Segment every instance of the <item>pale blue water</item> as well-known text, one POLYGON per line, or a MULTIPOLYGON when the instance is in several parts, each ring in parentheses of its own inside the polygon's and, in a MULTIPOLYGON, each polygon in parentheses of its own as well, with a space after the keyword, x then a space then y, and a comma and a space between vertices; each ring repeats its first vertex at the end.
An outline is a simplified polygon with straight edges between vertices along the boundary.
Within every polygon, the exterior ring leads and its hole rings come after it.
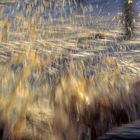
MULTIPOLYGON (((106 15, 117 14, 117 13, 122 11, 122 1, 124 0, 81 0, 81 2, 84 8, 83 9, 82 14, 87 14, 102 15, 106 15)), ((50 14, 53 18, 54 18, 62 16, 65 17, 69 17, 67 16, 74 14, 78 14, 75 12, 77 12, 81 11, 79 5, 75 5, 69 4, 66 2, 64 4, 64 8, 59 8, 59 1, 61 0, 54 0, 55 2, 52 9, 45 8, 47 9, 43 12, 38 14, 38 16, 41 16, 47 19, 50 14)), ((38 0, 31 12, 27 14, 27 12, 25 15, 25 11, 26 7, 31 5, 31 0, 28 0, 25 4, 25 1, 19 0, 17 0, 17 2, 16 4, 8 5, 5 6, 4 11, 4 15, 2 16, 6 16, 11 17, 16 15, 17 14, 22 14, 26 16, 33 16, 37 9, 36 9, 39 4, 40 4, 40 0, 38 0), (20 6, 17 6, 17 3, 21 3, 20 4, 20 6)), ((134 0, 135 5, 135 9, 140 10, 140 1, 138 0, 134 0)))

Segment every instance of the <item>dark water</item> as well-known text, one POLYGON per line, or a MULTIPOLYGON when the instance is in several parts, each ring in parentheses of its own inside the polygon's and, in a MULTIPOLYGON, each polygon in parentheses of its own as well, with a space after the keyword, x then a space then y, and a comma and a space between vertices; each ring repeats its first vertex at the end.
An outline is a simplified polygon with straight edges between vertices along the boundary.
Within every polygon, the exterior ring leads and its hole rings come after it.
POLYGON ((123 126, 119 128, 117 128, 103 136, 104 137, 99 138, 99 140, 135 140, 135 139, 139 140, 140 138, 140 121, 136 121, 136 122, 131 123, 123 126))

